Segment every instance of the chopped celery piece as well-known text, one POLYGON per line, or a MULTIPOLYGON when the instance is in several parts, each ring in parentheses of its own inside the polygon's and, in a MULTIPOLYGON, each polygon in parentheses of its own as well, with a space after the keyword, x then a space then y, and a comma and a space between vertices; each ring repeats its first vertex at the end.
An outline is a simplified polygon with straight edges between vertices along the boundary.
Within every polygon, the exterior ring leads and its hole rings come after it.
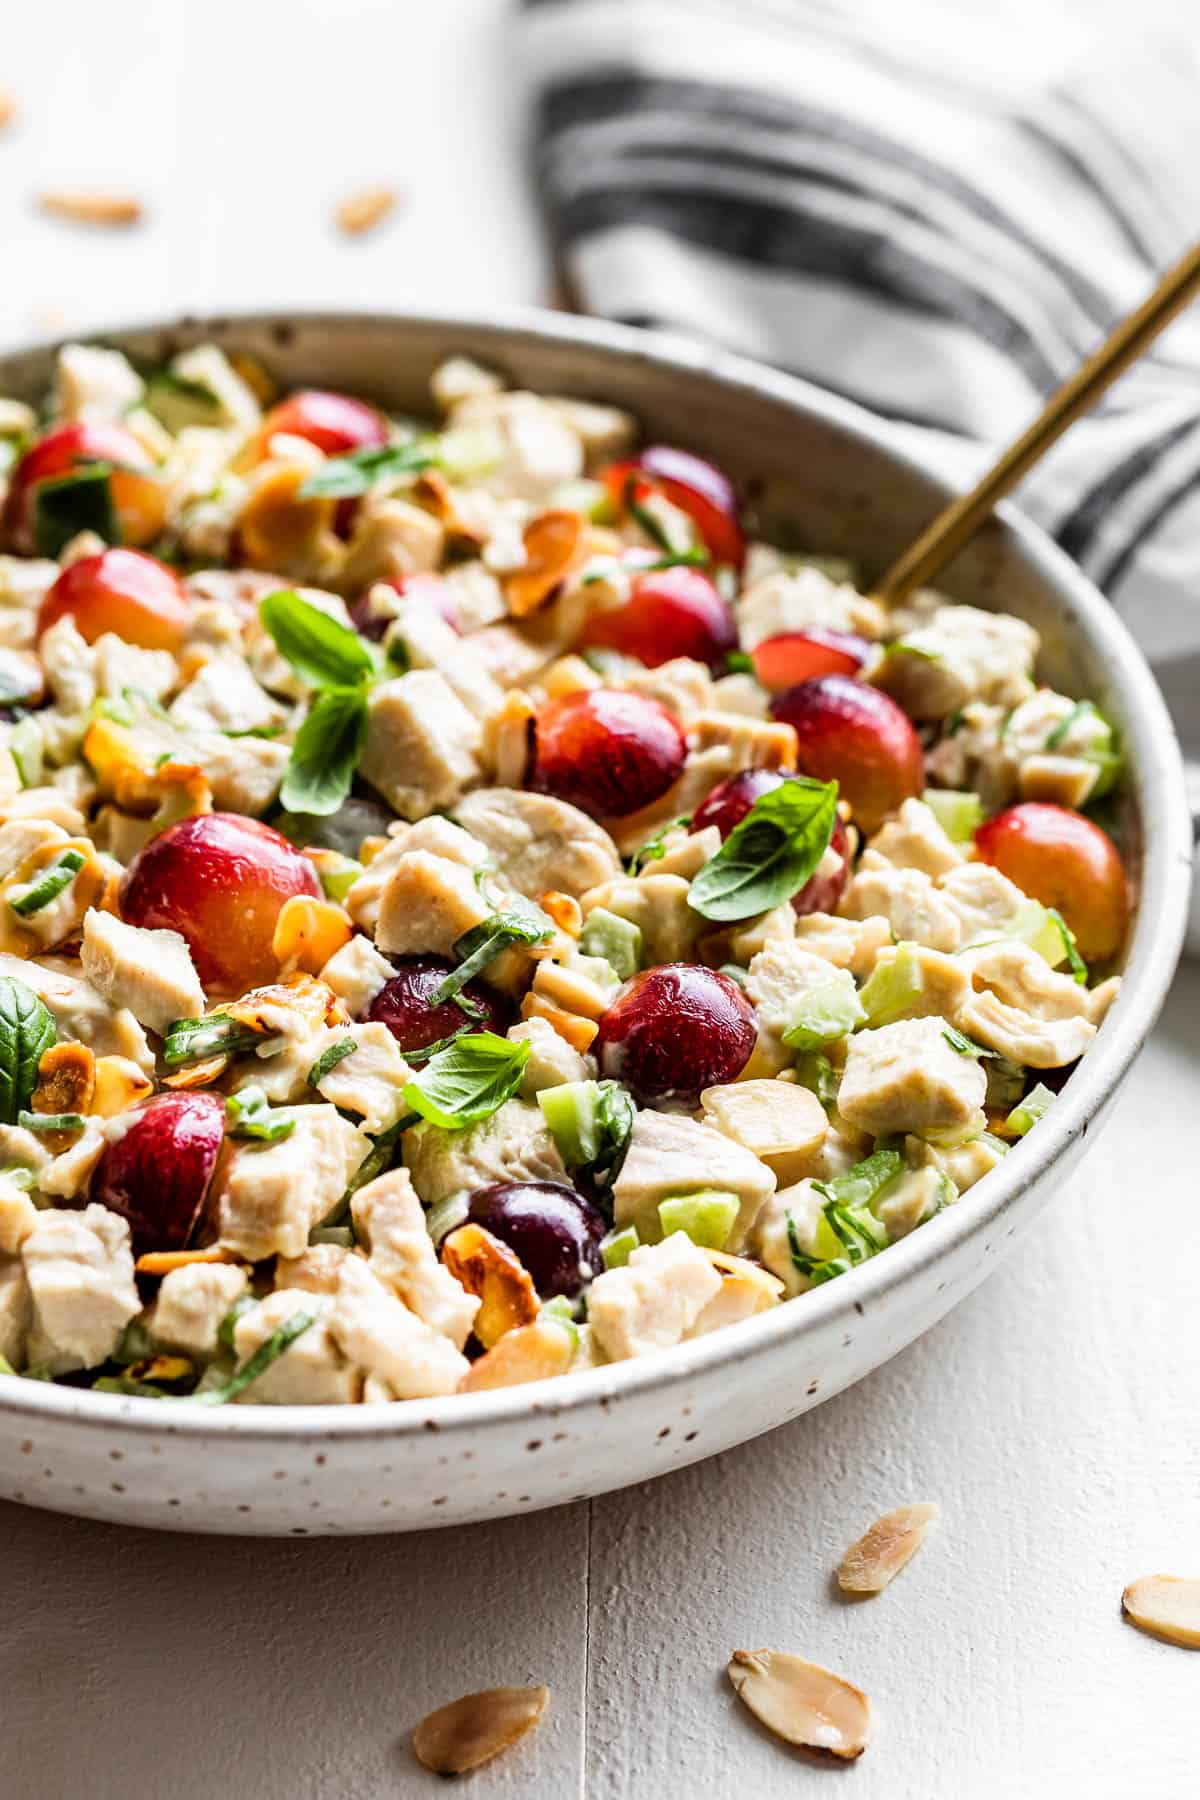
POLYGON ((1006 1057, 996 1055, 986 1062, 987 1089, 985 1103, 988 1110, 994 1112, 1010 1109, 1021 1097, 1025 1080, 1023 1068, 1006 1057))
POLYGON ((577 478, 565 482, 553 491, 548 504, 555 508, 561 508, 584 514, 592 524, 609 524, 615 521, 615 512, 608 490, 602 482, 587 478, 577 478))
POLYGON ((454 426, 436 438, 436 459, 438 465, 450 482, 467 482, 486 477, 504 461, 505 445, 498 428, 489 424, 454 426))
POLYGON ((857 996, 869 1025, 874 1028, 893 1022, 907 1015, 923 992, 923 976, 911 943, 901 943, 897 948, 895 956, 885 962, 881 960, 857 996))
POLYGON ((1007 935, 1027 944, 1041 955, 1052 968, 1069 959, 1067 939, 1062 929, 1056 924, 1049 911, 1037 901, 1030 900, 1018 915, 1007 935))
POLYGON ((349 1226, 320 1226, 312 1229, 309 1234, 309 1244, 314 1246, 321 1245, 331 1245, 348 1249, 354 1248, 356 1241, 353 1229, 349 1226))
POLYGON ((439 1245, 444 1238, 467 1219, 469 1207, 469 1194, 459 1192, 446 1197, 430 1206, 426 1215, 427 1230, 435 1245, 439 1245))
POLYGON ((797 1058, 794 1067, 797 1083, 814 1093, 825 1107, 831 1107, 836 1104, 840 1084, 838 1076, 830 1059, 819 1051, 801 1053, 797 1058))
POLYGON ((43 777, 44 739, 40 728, 33 717, 27 716, 19 721, 12 729, 9 746, 22 788, 30 788, 40 786, 43 777))
POLYGON ((580 950, 586 955, 605 958, 620 980, 629 979, 639 969, 642 947, 642 933, 640 927, 602 908, 595 908, 589 914, 584 924, 579 943, 580 950))
POLYGON ((793 1263, 814 1285, 822 1284, 875 1255, 887 1246, 887 1233, 867 1207, 852 1207, 831 1195, 826 1200, 813 1237, 813 1251, 807 1252, 801 1248, 793 1214, 787 1214, 788 1233, 793 1263))
POLYGON ((829 980, 797 997, 789 1009, 788 1022, 782 1034, 784 1044, 801 1051, 815 1051, 843 1037, 865 1021, 867 1016, 855 987, 853 978, 847 971, 837 970, 829 980))
POLYGON ((1037 1083, 1009 1115, 1005 1122, 1006 1128, 1019 1136, 1024 1136, 1045 1114, 1057 1096, 1042 1083, 1037 1083))
POLYGON ((965 843, 972 839, 977 828, 983 821, 983 806, 978 794, 946 789, 926 789, 921 797, 949 838, 956 843, 965 843))
POLYGON ((600 1248, 606 1270, 622 1267, 628 1262, 633 1250, 639 1247, 640 1241, 636 1227, 629 1226, 611 1232, 601 1241, 600 1248))
POLYGON ((597 1106, 600 1094, 599 1082, 579 1080, 544 1089, 537 1094, 538 1105, 565 1165, 570 1169, 583 1167, 595 1161, 600 1149, 600 1133, 597 1106))
POLYGON ((316 867, 326 898, 338 904, 343 902, 348 892, 363 872, 363 864, 344 856, 334 863, 331 856, 329 861, 322 859, 316 867))
POLYGON ((1061 912, 1054 908, 1047 908, 1047 915, 1060 934, 1071 973, 1075 981, 1081 985, 1086 985, 1088 980, 1088 969, 1078 950, 1075 934, 1068 925, 1061 912))
POLYGON ((1001 1156, 1007 1155, 1010 1145, 990 1131, 984 1130, 977 1141, 985 1146, 995 1154, 1001 1156))
POLYGON ((928 1129, 920 1134, 927 1142, 937 1148, 949 1149, 956 1148, 976 1140, 981 1136, 986 1128, 986 1116, 981 1108, 965 1125, 952 1127, 928 1129))
POLYGON ((820 1191, 829 1199, 843 1206, 856 1208, 869 1207, 903 1169, 903 1158, 897 1150, 878 1149, 843 1174, 818 1185, 820 1191))
POLYGON ((702 1190, 685 1196, 667 1198, 658 1204, 658 1213, 664 1238, 677 1231, 683 1231, 697 1246, 714 1250, 723 1249, 736 1222, 740 1209, 740 1201, 737 1195, 719 1190, 702 1190))

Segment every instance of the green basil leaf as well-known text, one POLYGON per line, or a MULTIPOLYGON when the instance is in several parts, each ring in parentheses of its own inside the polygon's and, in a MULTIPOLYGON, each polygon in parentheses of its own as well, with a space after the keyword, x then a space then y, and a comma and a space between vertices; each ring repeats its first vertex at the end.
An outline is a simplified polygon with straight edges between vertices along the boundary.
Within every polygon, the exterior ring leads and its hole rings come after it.
POLYGON ((798 776, 763 795, 691 883, 688 904, 703 917, 724 923, 760 914, 790 899, 811 878, 829 845, 836 821, 837 782, 824 783, 798 776))
POLYGON ((639 477, 632 472, 625 480, 622 499, 625 510, 655 546, 667 557, 673 558, 680 553, 680 546, 673 542, 662 523, 638 498, 639 477))
POLYGON ((423 1118, 446 1129, 459 1129, 486 1119, 518 1091, 530 1052, 530 1043, 510 1041, 488 1032, 463 1034, 432 1058, 423 1070, 404 1087, 405 1102, 423 1118))
POLYGON ((429 997, 428 1006, 435 1007, 459 996, 465 984, 506 950, 516 944, 528 945, 544 942, 553 935, 553 922, 540 908, 517 895, 506 906, 460 937, 452 947, 460 965, 443 980, 429 997))
POLYGON ((81 464, 69 474, 39 482, 34 490, 33 533, 36 552, 41 556, 56 558, 68 542, 82 531, 94 532, 111 545, 120 545, 122 538, 118 518, 112 499, 109 480, 114 465, 100 461, 81 464))
POLYGON ((377 662, 370 648, 354 629, 327 614, 292 590, 284 589, 265 597, 260 603, 259 615, 277 648, 301 680, 317 688, 355 687, 377 673, 377 662))
POLYGON ((57 1029, 52 1016, 40 998, 24 983, 9 977, 0 977, 0 1122, 11 1125, 16 1123, 20 1112, 27 1107, 37 1082, 38 1066, 43 1055, 57 1040, 57 1029))
POLYGON ((78 850, 67 850, 26 890, 9 901, 12 910, 23 918, 33 916, 50 904, 74 881, 76 875, 84 865, 85 858, 78 850))
POLYGON ((288 810, 316 815, 330 815, 339 809, 349 793, 365 743, 368 721, 368 708, 365 690, 361 688, 331 689, 319 695, 298 732, 281 788, 281 801, 288 810))
POLYGON ((292 1315, 265 1341, 240 1370, 221 1386, 192 1396, 198 1404, 219 1405, 233 1400, 263 1374, 319 1316, 317 1312, 300 1311, 292 1315))
POLYGON ((250 1085, 229 1096, 226 1102, 226 1131, 231 1137, 245 1138, 268 1142, 277 1142, 291 1136, 295 1129, 295 1119, 270 1106, 262 1087, 250 1085))
POLYGON ((306 1079, 307 1085, 316 1088, 328 1073, 359 1047, 357 1042, 353 1037, 347 1036, 328 1046, 315 1061, 309 1070, 306 1079))
POLYGON ((299 489, 299 498, 348 498, 363 495, 377 482, 400 474, 417 473, 435 466, 438 460, 433 439, 417 439, 407 444, 372 446, 340 457, 328 459, 299 489))
POLYGON ((405 1049, 403 1053, 406 1061, 413 1065, 424 1063, 472 1030, 470 1023, 465 1020, 460 1029, 427 1045, 414 1048, 405 1049))

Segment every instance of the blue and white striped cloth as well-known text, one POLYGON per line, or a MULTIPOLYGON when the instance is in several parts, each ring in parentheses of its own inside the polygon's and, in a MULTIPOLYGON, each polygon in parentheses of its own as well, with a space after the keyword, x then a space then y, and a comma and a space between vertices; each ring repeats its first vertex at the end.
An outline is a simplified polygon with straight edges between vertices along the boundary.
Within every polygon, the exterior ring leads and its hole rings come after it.
MULTIPOLYGON (((571 301, 588 311, 704 337, 777 364, 921 432, 951 470, 965 478, 1015 432, 1200 231, 1200 80, 1188 43, 1134 44, 1130 53, 1039 85, 1037 45, 1030 44, 1030 79, 1019 84, 901 42, 895 21, 910 11, 865 0, 523 0, 521 57, 536 87, 535 151, 538 183, 560 271, 571 301)), ((1188 750, 1200 754, 1200 310, 1193 309, 1070 433, 1021 489, 1020 501, 1082 565, 1133 626, 1174 704, 1188 750)))

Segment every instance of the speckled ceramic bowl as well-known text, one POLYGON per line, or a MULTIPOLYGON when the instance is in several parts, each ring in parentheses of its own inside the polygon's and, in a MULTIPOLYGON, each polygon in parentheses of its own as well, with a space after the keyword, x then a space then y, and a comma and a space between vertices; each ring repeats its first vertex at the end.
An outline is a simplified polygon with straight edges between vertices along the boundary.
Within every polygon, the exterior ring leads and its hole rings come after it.
MULTIPOLYGON (((1045 1122, 961 1202, 878 1259, 795 1302, 675 1351, 549 1383, 434 1401, 347 1409, 233 1407, 217 1412, 0 1378, 0 1492, 9 1499, 97 1518, 210 1532, 310 1535, 404 1530, 547 1506, 631 1484, 732 1446, 802 1413, 872 1370, 927 1329, 978 1283, 1057 1190, 1103 1118, 1155 1018, 1175 967, 1185 919, 1190 869, 1190 828, 1180 758, 1165 708, 1140 654, 1101 596, 1040 533, 1007 510, 960 560, 945 584, 957 598, 1025 615, 1043 634, 1045 675, 1062 689, 1095 696, 1120 727, 1128 758, 1127 834, 1141 895, 1123 992, 1087 1057, 1045 1122)), ((923 526, 945 495, 941 483, 890 444, 886 431, 861 412, 743 360, 604 324, 533 313, 497 321, 335 315, 215 318, 113 333, 106 339, 153 359, 206 338, 258 354, 283 382, 357 390, 399 410, 423 411, 431 369, 450 352, 475 354, 531 388, 611 401, 637 413, 650 436, 709 453, 747 485, 765 522, 801 546, 851 554, 871 576, 923 526)), ((51 349, 0 358, 0 393, 39 396, 50 374, 51 349)))

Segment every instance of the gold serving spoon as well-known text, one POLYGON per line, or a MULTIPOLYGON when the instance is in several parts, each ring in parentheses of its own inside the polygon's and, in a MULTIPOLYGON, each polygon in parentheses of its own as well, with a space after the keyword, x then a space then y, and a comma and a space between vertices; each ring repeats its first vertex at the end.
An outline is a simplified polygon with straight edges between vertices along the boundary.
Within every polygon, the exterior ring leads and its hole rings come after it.
POLYGON ((1200 292, 1200 247, 1198 243, 1164 275, 1147 299, 1115 328, 1109 337, 1051 397, 1035 420, 1005 451, 971 491, 949 504, 871 588, 875 598, 894 605, 933 579, 968 542, 991 513, 997 501, 1009 492, 1069 426, 1084 412, 1200 292))

